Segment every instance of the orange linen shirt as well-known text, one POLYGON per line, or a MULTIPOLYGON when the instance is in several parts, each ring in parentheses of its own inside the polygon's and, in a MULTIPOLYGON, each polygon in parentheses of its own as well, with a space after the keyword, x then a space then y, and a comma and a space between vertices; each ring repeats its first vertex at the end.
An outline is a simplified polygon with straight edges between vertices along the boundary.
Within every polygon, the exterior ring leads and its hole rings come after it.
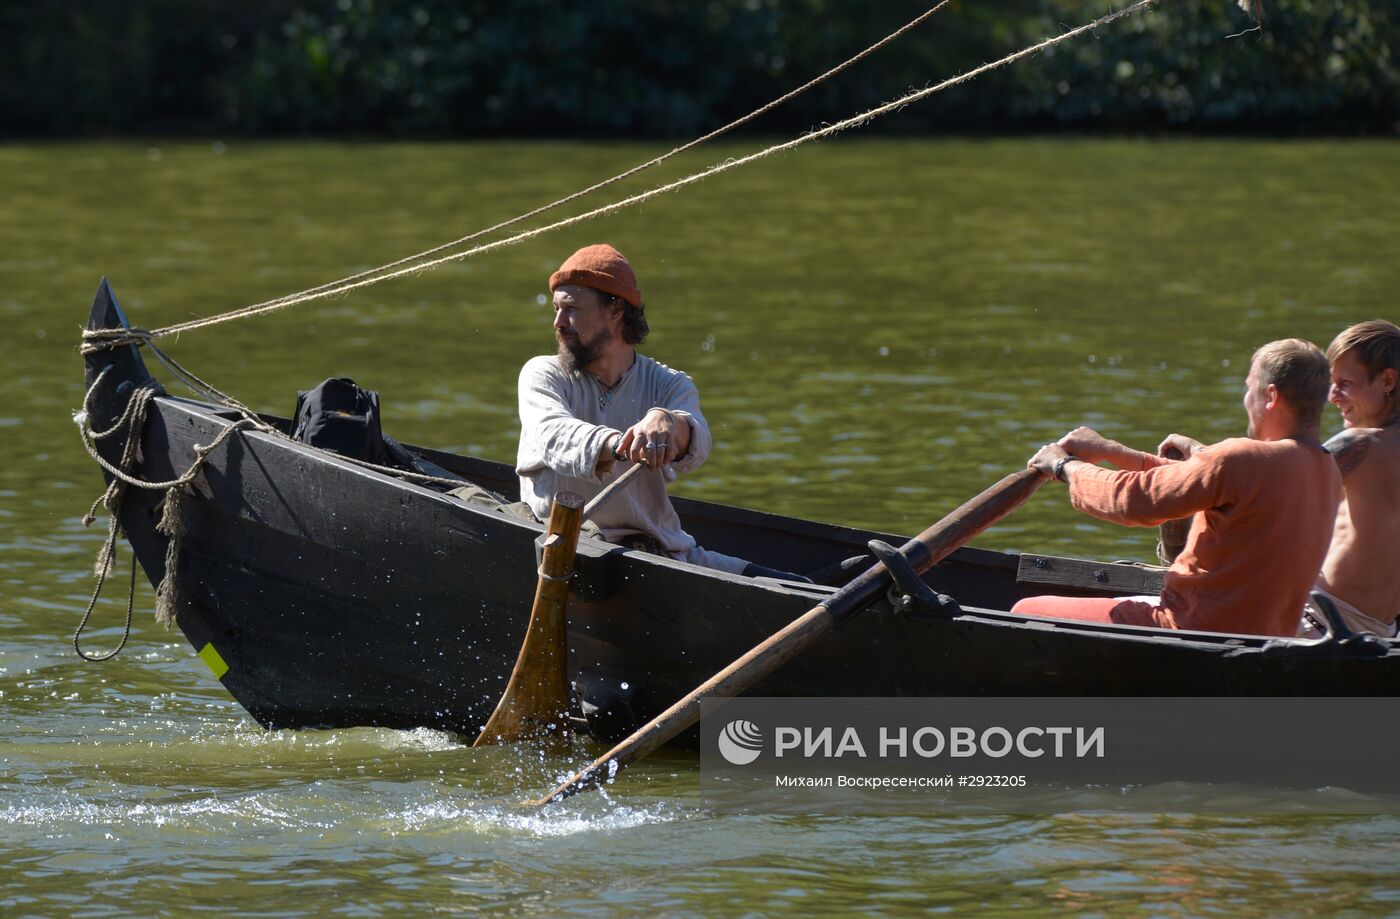
POLYGON ((1160 603, 1135 624, 1168 628, 1283 636, 1295 635, 1301 612, 1327 551, 1343 485, 1336 463, 1327 452, 1288 440, 1268 442, 1236 437, 1204 449, 1188 460, 1175 462, 1142 453, 1142 471, 1117 471, 1089 465, 1074 468, 1069 493, 1074 507, 1099 518, 1126 525, 1149 526, 1193 515, 1186 546, 1166 573, 1160 603))

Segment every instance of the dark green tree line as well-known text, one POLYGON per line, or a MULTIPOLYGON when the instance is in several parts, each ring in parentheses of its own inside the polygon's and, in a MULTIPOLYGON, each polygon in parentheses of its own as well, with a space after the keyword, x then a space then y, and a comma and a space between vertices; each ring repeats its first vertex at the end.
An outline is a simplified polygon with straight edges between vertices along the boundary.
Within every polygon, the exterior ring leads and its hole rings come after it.
MULTIPOLYGON (((74 0, 48 4, 7 4, 0 12, 0 130, 7 137, 171 134, 462 137, 507 136, 681 136, 701 133, 774 98, 896 28, 932 2, 829 0, 511 0, 242 0, 74 0)), ((1269 0, 1262 29, 1230 37, 1252 24, 1229 0, 1164 0, 1157 8, 915 106, 870 128, 882 132, 1073 130, 1140 131, 1182 126, 1201 131, 1394 134, 1400 121, 1400 80, 1394 55, 1400 11, 1398 0, 1269 0)), ((1023 4, 957 1, 918 31, 757 123, 749 130, 784 134, 840 118, 997 57, 1109 11, 1103 2, 1044 0, 1023 4)))

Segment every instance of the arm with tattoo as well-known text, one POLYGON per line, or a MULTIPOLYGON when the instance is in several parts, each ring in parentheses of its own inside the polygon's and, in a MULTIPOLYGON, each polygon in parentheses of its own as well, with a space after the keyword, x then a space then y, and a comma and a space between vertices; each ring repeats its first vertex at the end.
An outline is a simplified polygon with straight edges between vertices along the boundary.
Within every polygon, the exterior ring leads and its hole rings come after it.
POLYGON ((1380 428, 1349 428, 1342 431, 1327 441, 1324 448, 1332 454, 1344 479, 1348 477, 1361 464, 1370 448, 1378 441, 1381 432, 1380 428))

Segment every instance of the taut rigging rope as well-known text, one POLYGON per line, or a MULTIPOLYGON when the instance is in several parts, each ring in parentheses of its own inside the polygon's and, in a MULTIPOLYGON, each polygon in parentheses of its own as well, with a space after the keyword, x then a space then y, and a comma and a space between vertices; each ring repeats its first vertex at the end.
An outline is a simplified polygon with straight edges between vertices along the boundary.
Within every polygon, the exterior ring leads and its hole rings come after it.
POLYGON ((85 350, 116 347, 125 344, 144 345, 154 339, 207 327, 236 319, 278 311, 294 305, 353 290, 516 244, 550 232, 614 213, 737 167, 859 126, 949 88, 969 81, 983 74, 1075 38, 1085 33, 1156 4, 1160 0, 1140 0, 1129 6, 931 86, 912 91, 891 102, 880 105, 859 114, 749 155, 720 163, 686 177, 575 216, 495 241, 348 283, 329 289, 318 289, 200 319, 191 320, 154 330, 118 329, 88 331, 84 333, 85 350))
POLYGON ((948 5, 952 0, 941 0, 937 4, 893 32, 841 63, 778 98, 743 116, 698 138, 595 184, 524 213, 450 242, 344 278, 243 308, 243 310, 255 310, 307 295, 332 296, 346 285, 420 260, 514 225, 586 196, 660 164, 676 156, 726 134, 769 112, 842 72, 919 26, 948 5))

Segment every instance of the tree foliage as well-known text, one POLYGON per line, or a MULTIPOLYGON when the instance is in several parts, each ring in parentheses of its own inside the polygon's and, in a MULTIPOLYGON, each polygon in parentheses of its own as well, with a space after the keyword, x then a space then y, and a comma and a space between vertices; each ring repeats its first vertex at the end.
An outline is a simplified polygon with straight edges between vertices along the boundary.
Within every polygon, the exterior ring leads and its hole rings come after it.
MULTIPOLYGON (((132 133, 267 135, 476 136, 670 136, 698 134, 761 105, 895 29, 932 2, 824 0, 413 0, 242 0, 74 0, 50 4, 10 4, 0 11, 0 128, 8 136, 83 136, 132 133)), ((1253 25, 1229 0, 1165 0, 1157 7, 947 93, 872 127, 878 131, 1152 130, 1166 127, 1284 133, 1394 133, 1400 120, 1396 0, 1269 0, 1262 29, 1237 34, 1253 25)), ((1002 55, 1108 12, 1102 1, 1046 0, 1025 4, 956 2, 917 31, 754 125, 754 130, 783 134, 849 115, 1002 55)))

